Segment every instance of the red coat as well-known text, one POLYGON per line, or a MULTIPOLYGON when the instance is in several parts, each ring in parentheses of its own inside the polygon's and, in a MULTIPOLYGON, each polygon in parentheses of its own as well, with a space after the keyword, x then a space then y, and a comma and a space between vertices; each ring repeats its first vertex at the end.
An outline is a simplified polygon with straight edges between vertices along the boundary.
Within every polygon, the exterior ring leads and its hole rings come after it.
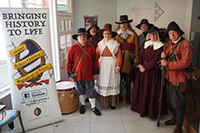
MULTIPOLYGON (((76 78, 77 81, 82 81, 80 80, 88 81, 93 80, 93 75, 98 74, 98 70, 99 66, 98 65, 98 61, 96 57, 96 53, 95 49, 92 45, 86 44, 85 46, 87 47, 85 51, 89 54, 88 55, 85 53, 84 54, 79 66, 76 78), (90 57, 88 56, 89 55, 90 55, 90 57), (91 57, 91 59, 89 58, 91 57), (92 61, 90 60, 92 59, 92 61)), ((72 67, 77 68, 77 66, 81 57, 82 53, 80 55, 79 54, 82 50, 81 48, 82 46, 78 43, 73 45, 69 48, 69 49, 67 57, 66 70, 69 73, 73 72, 72 71, 72 67), (75 67, 72 65, 76 65, 75 67), (74 63, 77 62, 76 64, 74 63), (76 58, 78 57, 78 59, 76 58)))
MULTIPOLYGON (((172 82, 186 82, 186 75, 182 72, 181 68, 182 69, 189 67, 191 65, 193 52, 194 52, 191 43, 190 43, 185 39, 181 41, 176 48, 176 49, 178 53, 181 57, 181 59, 177 61, 169 61, 167 65, 167 70, 165 74, 165 78, 172 82)), ((167 43, 166 48, 167 53, 168 51, 168 55, 167 55, 168 57, 171 49, 172 42, 170 41, 171 42, 167 43)))

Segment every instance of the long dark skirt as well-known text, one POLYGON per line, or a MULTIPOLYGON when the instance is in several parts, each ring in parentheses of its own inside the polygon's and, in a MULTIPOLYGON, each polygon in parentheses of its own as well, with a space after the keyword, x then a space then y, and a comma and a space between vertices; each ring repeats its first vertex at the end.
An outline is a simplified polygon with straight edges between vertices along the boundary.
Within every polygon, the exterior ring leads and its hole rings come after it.
MULTIPOLYGON (((151 119, 156 119, 158 115, 159 105, 159 98, 161 83, 161 72, 162 71, 154 69, 156 70, 145 71, 147 72, 141 73, 139 70, 138 72, 134 87, 132 99, 131 110, 138 112, 142 118, 143 117, 147 116, 151 119)), ((163 98, 162 114, 167 114, 167 106, 166 95, 166 91, 164 88, 163 95, 165 95, 163 98)))

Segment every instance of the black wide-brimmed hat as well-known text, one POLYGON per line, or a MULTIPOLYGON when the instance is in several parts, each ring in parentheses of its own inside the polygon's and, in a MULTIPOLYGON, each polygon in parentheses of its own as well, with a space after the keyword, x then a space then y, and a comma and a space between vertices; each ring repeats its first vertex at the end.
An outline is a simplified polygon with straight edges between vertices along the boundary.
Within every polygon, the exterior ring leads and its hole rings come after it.
POLYGON ((153 31, 157 31, 158 39, 160 37, 159 28, 155 26, 153 26, 146 32, 147 34, 146 39, 149 40, 150 39, 149 35, 150 37, 150 33, 155 32, 153 31))
POLYGON ((147 19, 143 19, 139 22, 141 23, 135 26, 135 27, 139 29, 142 29, 139 27, 143 24, 145 24, 149 25, 149 29, 153 26, 155 26, 153 24, 149 23, 147 19))
POLYGON ((77 40, 77 37, 80 35, 87 35, 87 39, 91 36, 86 32, 85 28, 79 28, 78 31, 78 33, 73 35, 72 38, 75 40, 77 40))
POLYGON ((133 21, 132 19, 128 20, 128 16, 126 15, 121 15, 120 18, 119 22, 114 22, 117 24, 130 23, 133 21))
POLYGON ((168 32, 171 30, 173 30, 177 32, 180 32, 180 35, 183 35, 184 33, 180 28, 176 22, 172 21, 173 22, 170 22, 167 28, 165 35, 165 37, 169 38, 168 32))
POLYGON ((108 23, 104 25, 104 29, 101 29, 97 31, 97 33, 99 36, 103 36, 103 32, 106 31, 106 30, 111 32, 112 34, 112 38, 116 36, 117 34, 117 32, 112 31, 112 25, 108 23))
POLYGON ((91 21, 89 24, 88 28, 86 29, 88 34, 90 34, 90 30, 94 25, 98 31, 99 28, 95 23, 94 21, 91 21))
POLYGON ((159 30, 158 27, 154 26, 153 26, 146 32, 151 33, 155 31, 157 31, 159 34, 159 30))

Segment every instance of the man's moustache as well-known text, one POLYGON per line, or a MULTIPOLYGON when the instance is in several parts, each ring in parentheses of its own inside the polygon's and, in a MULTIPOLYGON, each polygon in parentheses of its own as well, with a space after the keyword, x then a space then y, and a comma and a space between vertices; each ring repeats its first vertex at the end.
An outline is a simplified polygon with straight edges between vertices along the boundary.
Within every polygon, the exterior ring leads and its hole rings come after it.
POLYGON ((172 36, 174 37, 170 37, 170 39, 177 38, 177 36, 172 36))

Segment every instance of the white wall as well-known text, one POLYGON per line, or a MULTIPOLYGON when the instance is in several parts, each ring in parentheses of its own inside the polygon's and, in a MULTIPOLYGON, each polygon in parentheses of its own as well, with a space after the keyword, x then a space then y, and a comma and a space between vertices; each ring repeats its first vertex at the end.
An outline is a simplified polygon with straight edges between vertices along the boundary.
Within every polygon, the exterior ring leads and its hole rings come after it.
POLYGON ((77 29, 83 27, 84 29, 84 20, 83 16, 86 15, 91 16, 98 15, 99 19, 98 20, 98 26, 101 28, 103 28, 104 24, 107 23, 111 23, 113 27, 112 29, 114 30, 115 26, 116 26, 115 23, 117 7, 117 0, 73 0, 73 6, 74 24, 74 32, 77 33, 77 29))
POLYGON ((192 9, 192 0, 144 0, 121 0, 117 0, 117 14, 118 18, 121 14, 126 14, 131 18, 134 20, 131 24, 132 26, 136 31, 139 35, 141 32, 137 29, 136 29, 135 25, 139 24, 141 19, 146 18, 148 19, 150 23, 152 23, 160 28, 167 28, 168 24, 172 21, 173 21, 177 22, 181 29, 185 32, 184 37, 187 39, 189 39, 190 31, 191 17, 192 9), (154 22, 155 4, 156 3, 163 9, 164 13, 154 22))

